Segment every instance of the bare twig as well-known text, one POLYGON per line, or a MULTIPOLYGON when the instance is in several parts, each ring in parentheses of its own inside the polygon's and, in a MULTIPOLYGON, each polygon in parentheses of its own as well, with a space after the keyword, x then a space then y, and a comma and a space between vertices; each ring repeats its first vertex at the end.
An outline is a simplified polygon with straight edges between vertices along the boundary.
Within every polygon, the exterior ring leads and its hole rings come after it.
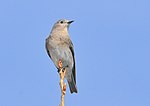
POLYGON ((60 106, 64 106, 64 99, 66 92, 66 83, 65 85, 64 81, 66 70, 63 70, 62 65, 61 59, 58 64, 59 68, 60 82, 61 95, 61 99, 60 106))
POLYGON ((61 95, 61 101, 60 106, 64 106, 64 99, 66 92, 66 84, 64 82, 64 78, 66 70, 62 71, 62 68, 59 73, 60 75, 60 81, 61 95))

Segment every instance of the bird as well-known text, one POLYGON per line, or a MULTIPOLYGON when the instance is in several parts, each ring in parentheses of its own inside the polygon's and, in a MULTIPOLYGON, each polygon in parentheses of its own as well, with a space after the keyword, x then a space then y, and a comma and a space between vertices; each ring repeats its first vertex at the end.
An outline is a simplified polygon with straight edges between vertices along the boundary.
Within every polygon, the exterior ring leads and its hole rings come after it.
POLYGON ((70 93, 77 93, 76 78, 76 73, 75 58, 74 47, 69 35, 68 30, 71 23, 74 22, 73 20, 61 19, 54 24, 51 31, 49 35, 46 39, 46 50, 48 54, 48 55, 51 59, 58 70, 58 72, 60 71, 59 68, 59 62, 63 63, 62 64, 62 68, 66 70, 65 78, 66 78, 70 89, 70 93))

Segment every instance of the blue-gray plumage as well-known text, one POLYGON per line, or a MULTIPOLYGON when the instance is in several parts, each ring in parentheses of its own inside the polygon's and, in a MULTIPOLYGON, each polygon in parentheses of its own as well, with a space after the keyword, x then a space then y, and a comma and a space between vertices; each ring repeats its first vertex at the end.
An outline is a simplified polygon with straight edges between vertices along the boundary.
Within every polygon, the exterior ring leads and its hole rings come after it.
POLYGON ((70 91, 72 94, 73 92, 77 93, 76 80, 76 71, 75 64, 74 51, 72 41, 70 39, 68 31, 69 25, 74 21, 65 20, 67 19, 63 19, 58 21, 54 24, 54 25, 49 36, 46 40, 46 49, 49 56, 52 60, 56 67, 59 69, 59 68, 58 62, 61 60, 63 66, 62 67, 66 69, 66 73, 65 77, 67 80, 69 85, 70 91))

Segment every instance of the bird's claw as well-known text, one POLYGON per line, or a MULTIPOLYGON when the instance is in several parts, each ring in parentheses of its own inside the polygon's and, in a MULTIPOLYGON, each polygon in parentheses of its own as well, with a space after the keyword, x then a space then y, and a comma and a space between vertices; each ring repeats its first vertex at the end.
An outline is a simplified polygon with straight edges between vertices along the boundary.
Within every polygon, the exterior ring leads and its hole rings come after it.
POLYGON ((61 69, 63 66, 62 61, 63 60, 59 59, 58 64, 59 69, 61 69))

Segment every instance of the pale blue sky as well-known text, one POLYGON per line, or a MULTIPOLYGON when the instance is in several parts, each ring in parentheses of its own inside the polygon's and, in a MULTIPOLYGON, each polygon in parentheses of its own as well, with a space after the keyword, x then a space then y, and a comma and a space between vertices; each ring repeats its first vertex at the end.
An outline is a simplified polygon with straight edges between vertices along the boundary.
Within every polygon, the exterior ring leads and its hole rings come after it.
POLYGON ((35 0, 4 0, 0 2, 0 46, 1 50, 0 55, 0 106, 58 106, 60 101, 59 76, 56 69, 46 52, 45 47, 45 39, 48 35, 55 21, 62 18, 70 19, 76 21, 70 27, 69 32, 74 45, 77 70, 77 84, 79 93, 71 95, 68 88, 65 100, 66 106, 150 106, 150 0, 93 0, 89 1, 85 0, 77 0, 73 1, 67 0, 60 1, 56 0, 43 0, 39 1, 35 0))

